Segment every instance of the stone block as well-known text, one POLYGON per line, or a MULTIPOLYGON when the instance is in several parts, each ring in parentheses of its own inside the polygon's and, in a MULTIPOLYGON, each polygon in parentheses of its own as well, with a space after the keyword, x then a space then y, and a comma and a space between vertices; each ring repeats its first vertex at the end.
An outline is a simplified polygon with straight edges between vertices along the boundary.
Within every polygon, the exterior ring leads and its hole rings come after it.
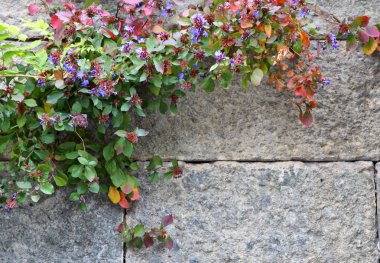
POLYGON ((327 51, 317 58, 315 64, 320 65, 322 71, 331 82, 330 86, 320 90, 316 97, 320 103, 314 111, 315 121, 311 128, 304 128, 298 120, 299 110, 289 99, 288 94, 276 92, 274 87, 266 85, 243 90, 240 79, 236 79, 229 90, 218 89, 212 93, 208 94, 199 88, 195 93, 189 93, 184 100, 180 101, 177 115, 155 113, 138 119, 139 127, 151 131, 149 135, 140 141, 135 157, 140 160, 145 160, 156 154, 168 159, 212 161, 217 160, 247 160, 251 161, 284 160, 332 161, 339 160, 380 160, 380 127, 378 121, 380 117, 380 91, 379 87, 380 71, 379 55, 367 56, 360 49, 347 54, 344 44, 340 43, 340 49, 327 51))
POLYGON ((159 246, 143 250, 127 249, 126 262, 152 263, 241 262, 253 263, 262 262, 314 263, 321 262, 377 262, 378 252, 376 247, 374 166, 371 162, 304 163, 298 162, 258 163, 217 162, 204 164, 184 164, 184 174, 182 178, 170 181, 161 181, 157 184, 150 183, 146 175, 141 175, 142 186, 141 199, 133 210, 127 212, 127 222, 132 225, 142 222, 150 227, 159 224, 161 216, 172 213, 174 217, 174 224, 168 226, 168 232, 176 242, 173 250, 169 251, 159 246))
POLYGON ((123 247, 117 231, 117 226, 123 219, 124 211, 111 203, 103 196, 95 196, 87 200, 87 211, 80 212, 77 205, 68 200, 69 192, 59 191, 54 195, 31 207, 27 205, 17 207, 10 213, 0 210, 0 223, 2 228, 0 238, 0 262, 9 263, 38 263, 42 262, 57 263, 70 263, 74 262, 89 263, 99 262, 110 263, 122 263, 123 247))

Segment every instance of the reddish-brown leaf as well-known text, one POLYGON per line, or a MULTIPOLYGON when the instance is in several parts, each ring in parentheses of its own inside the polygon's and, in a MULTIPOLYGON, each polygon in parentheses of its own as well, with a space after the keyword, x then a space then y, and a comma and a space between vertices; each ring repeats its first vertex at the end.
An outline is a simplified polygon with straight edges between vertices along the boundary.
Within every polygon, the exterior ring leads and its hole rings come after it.
POLYGON ((171 214, 164 216, 162 219, 162 225, 165 227, 173 223, 173 216, 171 214))

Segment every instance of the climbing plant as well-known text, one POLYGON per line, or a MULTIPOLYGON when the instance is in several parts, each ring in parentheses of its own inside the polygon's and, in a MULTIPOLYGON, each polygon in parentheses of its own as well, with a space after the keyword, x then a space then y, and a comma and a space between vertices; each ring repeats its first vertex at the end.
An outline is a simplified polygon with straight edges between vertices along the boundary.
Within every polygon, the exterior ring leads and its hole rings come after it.
MULTIPOLYGON (((314 96, 322 88, 331 84, 313 60, 328 48, 338 49, 338 39, 345 39, 347 51, 352 51, 361 41, 365 55, 369 55, 379 50, 380 25, 369 25, 370 18, 363 16, 355 17, 342 21, 324 12, 307 0, 277 0, 207 1, 202 5, 196 6, 161 0, 118 0, 113 13, 88 0, 81 9, 74 3, 63 1, 61 5, 52 5, 53 0, 45 0, 28 5, 29 14, 47 13, 48 20, 24 21, 24 27, 30 36, 22 35, 17 27, 0 22, 0 154, 11 148, 6 166, 9 174, 0 176, 0 201, 4 210, 8 211, 27 199, 37 203, 42 195, 52 195, 57 187, 66 187, 73 189, 69 199, 78 203, 81 210, 86 208, 86 198, 89 193, 107 193, 111 202, 127 209, 139 198, 139 182, 136 176, 139 166, 132 157, 133 151, 149 132, 134 124, 152 111, 176 113, 178 104, 189 93, 199 88, 211 93, 217 87, 228 89, 235 73, 241 75, 241 87, 248 90, 253 86, 260 86, 265 78, 277 91, 285 93, 284 99, 291 99, 298 110, 301 123, 308 128, 313 123, 312 110, 318 106, 314 96), (317 39, 320 35, 308 22, 307 16, 318 13, 335 18, 337 27, 313 46, 310 37, 317 39)), ((173 222, 172 214, 163 218, 160 227, 147 231, 142 224, 130 229, 124 222, 118 228, 123 241, 138 247, 154 245, 154 237, 170 248, 174 245, 164 228, 173 222)), ((165 173, 158 173, 164 162, 156 155, 145 168, 150 171, 151 182, 179 177, 183 171, 175 160, 165 173)))

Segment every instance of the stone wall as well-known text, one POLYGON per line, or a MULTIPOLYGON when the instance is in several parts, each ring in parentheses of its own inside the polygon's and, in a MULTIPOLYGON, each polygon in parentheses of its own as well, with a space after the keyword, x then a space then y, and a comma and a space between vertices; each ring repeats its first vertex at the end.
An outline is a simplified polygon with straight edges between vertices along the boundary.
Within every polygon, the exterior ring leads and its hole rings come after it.
MULTIPOLYGON (((367 57, 358 51, 347 55, 342 44, 337 52, 328 51, 319 59, 322 69, 331 80, 332 85, 319 93, 319 107, 315 111, 316 121, 311 129, 305 129, 297 122, 298 111, 270 86, 263 86, 247 91, 242 90, 238 77, 230 90, 219 90, 210 95, 200 90, 181 102, 178 115, 153 115, 141 121, 138 125, 151 131, 150 136, 141 141, 144 152, 138 150, 134 158, 143 161, 158 153, 166 159, 179 158, 184 168, 184 176, 176 180, 151 184, 145 172, 141 171, 141 198, 133 209, 126 212, 110 204, 105 196, 96 196, 88 200, 88 211, 81 213, 67 200, 67 193, 60 192, 33 207, 25 206, 10 213, 0 213, 0 262, 12 263, 27 262, 145 262, 149 263, 258 262, 331 263, 350 262, 379 263, 378 236, 378 202, 377 189, 380 184, 380 143, 380 86, 380 56, 367 57), (174 250, 168 251, 160 246, 138 251, 123 247, 119 241, 116 227, 125 215, 128 224, 144 223, 148 226, 158 225, 161 216, 172 212, 175 222, 167 229, 175 241, 174 250)), ((317 0, 319 4, 341 18, 351 15, 367 14, 380 22, 380 5, 378 0, 347 0, 343 1, 317 0)), ((0 21, 16 23, 19 17, 26 17, 25 1, 1 0, 0 5, 0 21)), ((323 23, 315 18, 316 25, 323 23)))

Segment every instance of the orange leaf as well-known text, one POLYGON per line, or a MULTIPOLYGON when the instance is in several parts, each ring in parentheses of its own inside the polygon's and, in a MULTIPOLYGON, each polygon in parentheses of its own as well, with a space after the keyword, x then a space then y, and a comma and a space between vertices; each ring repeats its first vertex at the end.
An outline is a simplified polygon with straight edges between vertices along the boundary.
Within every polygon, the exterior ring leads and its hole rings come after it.
POLYGON ((271 37, 272 29, 271 25, 265 25, 264 28, 266 34, 269 39, 271 37))
POLYGON ((308 35, 304 30, 300 30, 300 35, 301 41, 304 47, 308 48, 310 45, 310 40, 308 35))
POLYGON ((152 31, 153 33, 158 34, 163 32, 167 32, 166 31, 161 25, 157 24, 158 25, 153 26, 152 31))
POLYGON ((378 45, 375 40, 371 37, 370 37, 368 42, 364 45, 363 50, 365 54, 370 55, 376 51, 378 45))
POLYGON ((115 204, 119 203, 121 198, 120 195, 119 191, 114 187, 113 186, 109 186, 109 190, 108 195, 109 199, 115 204))
POLYGON ((139 198, 140 197, 138 188, 134 188, 133 191, 133 196, 131 198, 132 201, 138 200, 139 198))

